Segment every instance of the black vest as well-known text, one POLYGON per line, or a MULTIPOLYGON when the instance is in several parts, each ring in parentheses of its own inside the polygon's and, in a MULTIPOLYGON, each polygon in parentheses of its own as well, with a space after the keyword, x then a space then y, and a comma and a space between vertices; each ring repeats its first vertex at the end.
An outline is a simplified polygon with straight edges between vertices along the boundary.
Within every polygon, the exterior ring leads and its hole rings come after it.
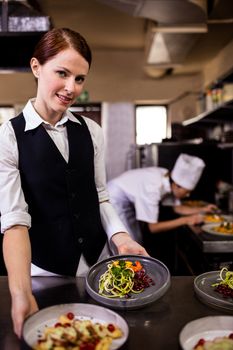
POLYGON ((66 125, 69 145, 69 160, 67 164, 51 138, 42 125, 33 130, 25 131, 25 120, 22 113, 11 120, 16 136, 19 153, 19 165, 22 187, 32 220, 32 225, 29 231, 32 250, 32 262, 37 266, 57 274, 75 276, 81 252, 89 264, 94 264, 100 254, 106 240, 106 235, 101 224, 98 197, 94 177, 94 149, 90 133, 84 120, 81 116, 77 117, 82 124, 68 121, 66 125))

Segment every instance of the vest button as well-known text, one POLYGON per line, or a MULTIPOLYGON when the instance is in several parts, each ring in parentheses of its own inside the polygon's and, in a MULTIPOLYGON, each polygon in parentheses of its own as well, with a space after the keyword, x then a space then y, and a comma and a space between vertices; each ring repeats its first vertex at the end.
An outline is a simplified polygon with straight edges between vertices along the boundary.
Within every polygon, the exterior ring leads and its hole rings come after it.
POLYGON ((79 244, 82 244, 83 243, 83 239, 84 238, 80 237, 78 239, 79 244))
POLYGON ((76 196, 76 193, 72 192, 74 193, 71 193, 71 197, 73 200, 76 196))
POLYGON ((76 213, 74 214, 74 218, 78 220, 80 216, 80 214, 76 213))

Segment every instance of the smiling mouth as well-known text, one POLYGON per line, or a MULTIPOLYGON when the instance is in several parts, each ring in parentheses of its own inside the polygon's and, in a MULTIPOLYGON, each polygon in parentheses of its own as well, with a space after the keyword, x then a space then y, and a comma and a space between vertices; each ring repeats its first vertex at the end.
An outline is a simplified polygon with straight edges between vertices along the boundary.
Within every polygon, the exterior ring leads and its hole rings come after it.
POLYGON ((72 98, 62 95, 58 94, 55 95, 59 98, 59 100, 66 104, 70 103, 72 100, 72 98))

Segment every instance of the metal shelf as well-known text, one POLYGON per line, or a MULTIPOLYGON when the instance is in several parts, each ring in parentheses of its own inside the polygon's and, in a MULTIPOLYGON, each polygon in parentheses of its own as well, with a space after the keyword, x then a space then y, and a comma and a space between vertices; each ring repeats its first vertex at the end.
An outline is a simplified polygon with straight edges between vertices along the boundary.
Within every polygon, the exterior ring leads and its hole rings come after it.
POLYGON ((213 109, 202 113, 194 117, 184 121, 182 123, 183 126, 188 126, 195 123, 196 124, 222 124, 228 122, 233 122, 233 99, 229 101, 228 101, 213 109))

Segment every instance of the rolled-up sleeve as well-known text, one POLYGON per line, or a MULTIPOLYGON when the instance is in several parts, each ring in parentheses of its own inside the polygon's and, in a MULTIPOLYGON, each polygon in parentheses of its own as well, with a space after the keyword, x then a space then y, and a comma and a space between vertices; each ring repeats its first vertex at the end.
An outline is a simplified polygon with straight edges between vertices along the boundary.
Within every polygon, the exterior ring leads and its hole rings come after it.
POLYGON ((0 128, 0 201, 1 223, 1 231, 3 234, 6 230, 15 225, 23 225, 29 227, 31 226, 31 218, 28 212, 28 207, 25 201, 24 195, 21 186, 21 182, 20 175, 18 167, 18 150, 14 132, 10 122, 5 122, 0 128))

